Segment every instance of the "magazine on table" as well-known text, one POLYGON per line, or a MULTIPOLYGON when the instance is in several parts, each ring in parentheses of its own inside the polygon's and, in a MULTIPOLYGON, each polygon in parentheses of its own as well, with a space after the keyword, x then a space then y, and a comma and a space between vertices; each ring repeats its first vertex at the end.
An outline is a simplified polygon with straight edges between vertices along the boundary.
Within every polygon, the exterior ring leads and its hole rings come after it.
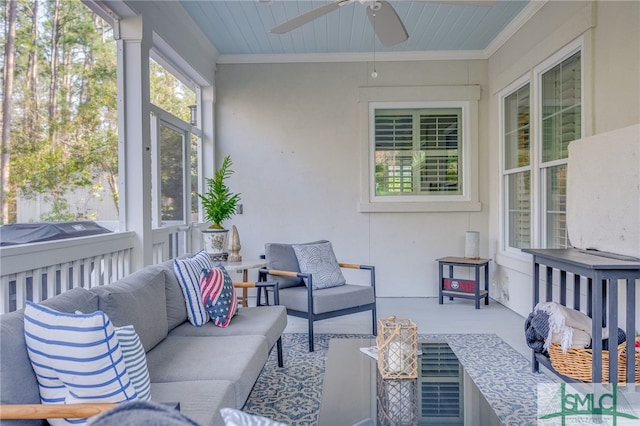
MULTIPOLYGON (((377 346, 372 346, 368 347, 361 347, 360 350, 363 353, 376 360, 378 359, 378 350, 377 346)), ((417 356, 421 356, 423 354, 421 350, 418 350, 417 355, 417 356)))
POLYGON ((376 360, 378 359, 378 353, 377 346, 371 346, 369 347, 362 347, 361 346, 360 351, 372 358, 376 360))

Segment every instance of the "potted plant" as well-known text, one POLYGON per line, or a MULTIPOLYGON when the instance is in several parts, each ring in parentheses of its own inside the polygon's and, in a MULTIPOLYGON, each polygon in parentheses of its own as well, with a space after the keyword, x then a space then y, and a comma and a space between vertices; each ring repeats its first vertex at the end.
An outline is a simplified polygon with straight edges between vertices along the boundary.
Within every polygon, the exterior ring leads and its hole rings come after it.
POLYGON ((198 193, 196 194, 202 201, 202 205, 205 215, 205 220, 212 223, 209 227, 203 231, 204 242, 206 251, 217 260, 225 260, 225 255, 226 241, 228 230, 223 228, 222 223, 236 213, 237 206, 240 200, 240 194, 233 194, 225 182, 234 172, 231 170, 232 162, 228 154, 223 160, 221 167, 215 173, 213 178, 207 178, 207 192, 203 194, 198 193))

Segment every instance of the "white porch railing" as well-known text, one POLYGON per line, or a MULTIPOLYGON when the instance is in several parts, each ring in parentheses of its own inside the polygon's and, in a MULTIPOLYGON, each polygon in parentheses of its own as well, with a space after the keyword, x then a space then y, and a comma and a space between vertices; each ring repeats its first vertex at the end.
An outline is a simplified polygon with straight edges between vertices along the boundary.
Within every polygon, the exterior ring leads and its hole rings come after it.
MULTIPOLYGON (((135 243, 135 232, 118 232, 111 234, 106 234, 63 240, 4 247, 0 248, 0 314, 23 308, 26 300, 38 302, 54 296, 75 287, 91 288, 96 286, 109 284, 131 273, 131 252, 135 243)), ((187 226, 172 226, 153 229, 153 263, 159 263, 192 251, 192 233, 198 234, 187 226)), ((199 243, 199 237, 194 240, 199 243)))

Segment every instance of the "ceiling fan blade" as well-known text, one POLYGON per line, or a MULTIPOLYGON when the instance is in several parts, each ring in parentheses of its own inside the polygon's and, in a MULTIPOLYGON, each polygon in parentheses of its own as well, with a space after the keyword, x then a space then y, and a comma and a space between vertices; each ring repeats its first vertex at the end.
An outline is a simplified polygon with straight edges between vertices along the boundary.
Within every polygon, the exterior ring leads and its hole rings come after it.
POLYGON ((392 46, 403 42, 408 39, 408 34, 403 23, 393 7, 386 1, 375 1, 375 11, 370 7, 366 8, 367 14, 377 36, 384 46, 392 46))
POLYGON ((282 34, 289 32, 311 21, 335 10, 345 4, 352 2, 354 0, 339 0, 324 5, 304 13, 282 24, 275 27, 270 30, 271 33, 282 34))

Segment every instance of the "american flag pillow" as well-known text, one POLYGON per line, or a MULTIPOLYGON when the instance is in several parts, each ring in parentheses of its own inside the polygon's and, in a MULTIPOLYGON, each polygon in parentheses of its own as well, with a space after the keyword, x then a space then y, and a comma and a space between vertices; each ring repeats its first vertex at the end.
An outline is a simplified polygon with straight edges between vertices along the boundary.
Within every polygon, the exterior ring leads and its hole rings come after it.
POLYGON ((202 299, 206 310, 208 314, 216 326, 223 327, 227 327, 237 311, 237 302, 233 285, 231 279, 223 266, 220 265, 211 269, 203 269, 200 276, 200 287, 202 299))

